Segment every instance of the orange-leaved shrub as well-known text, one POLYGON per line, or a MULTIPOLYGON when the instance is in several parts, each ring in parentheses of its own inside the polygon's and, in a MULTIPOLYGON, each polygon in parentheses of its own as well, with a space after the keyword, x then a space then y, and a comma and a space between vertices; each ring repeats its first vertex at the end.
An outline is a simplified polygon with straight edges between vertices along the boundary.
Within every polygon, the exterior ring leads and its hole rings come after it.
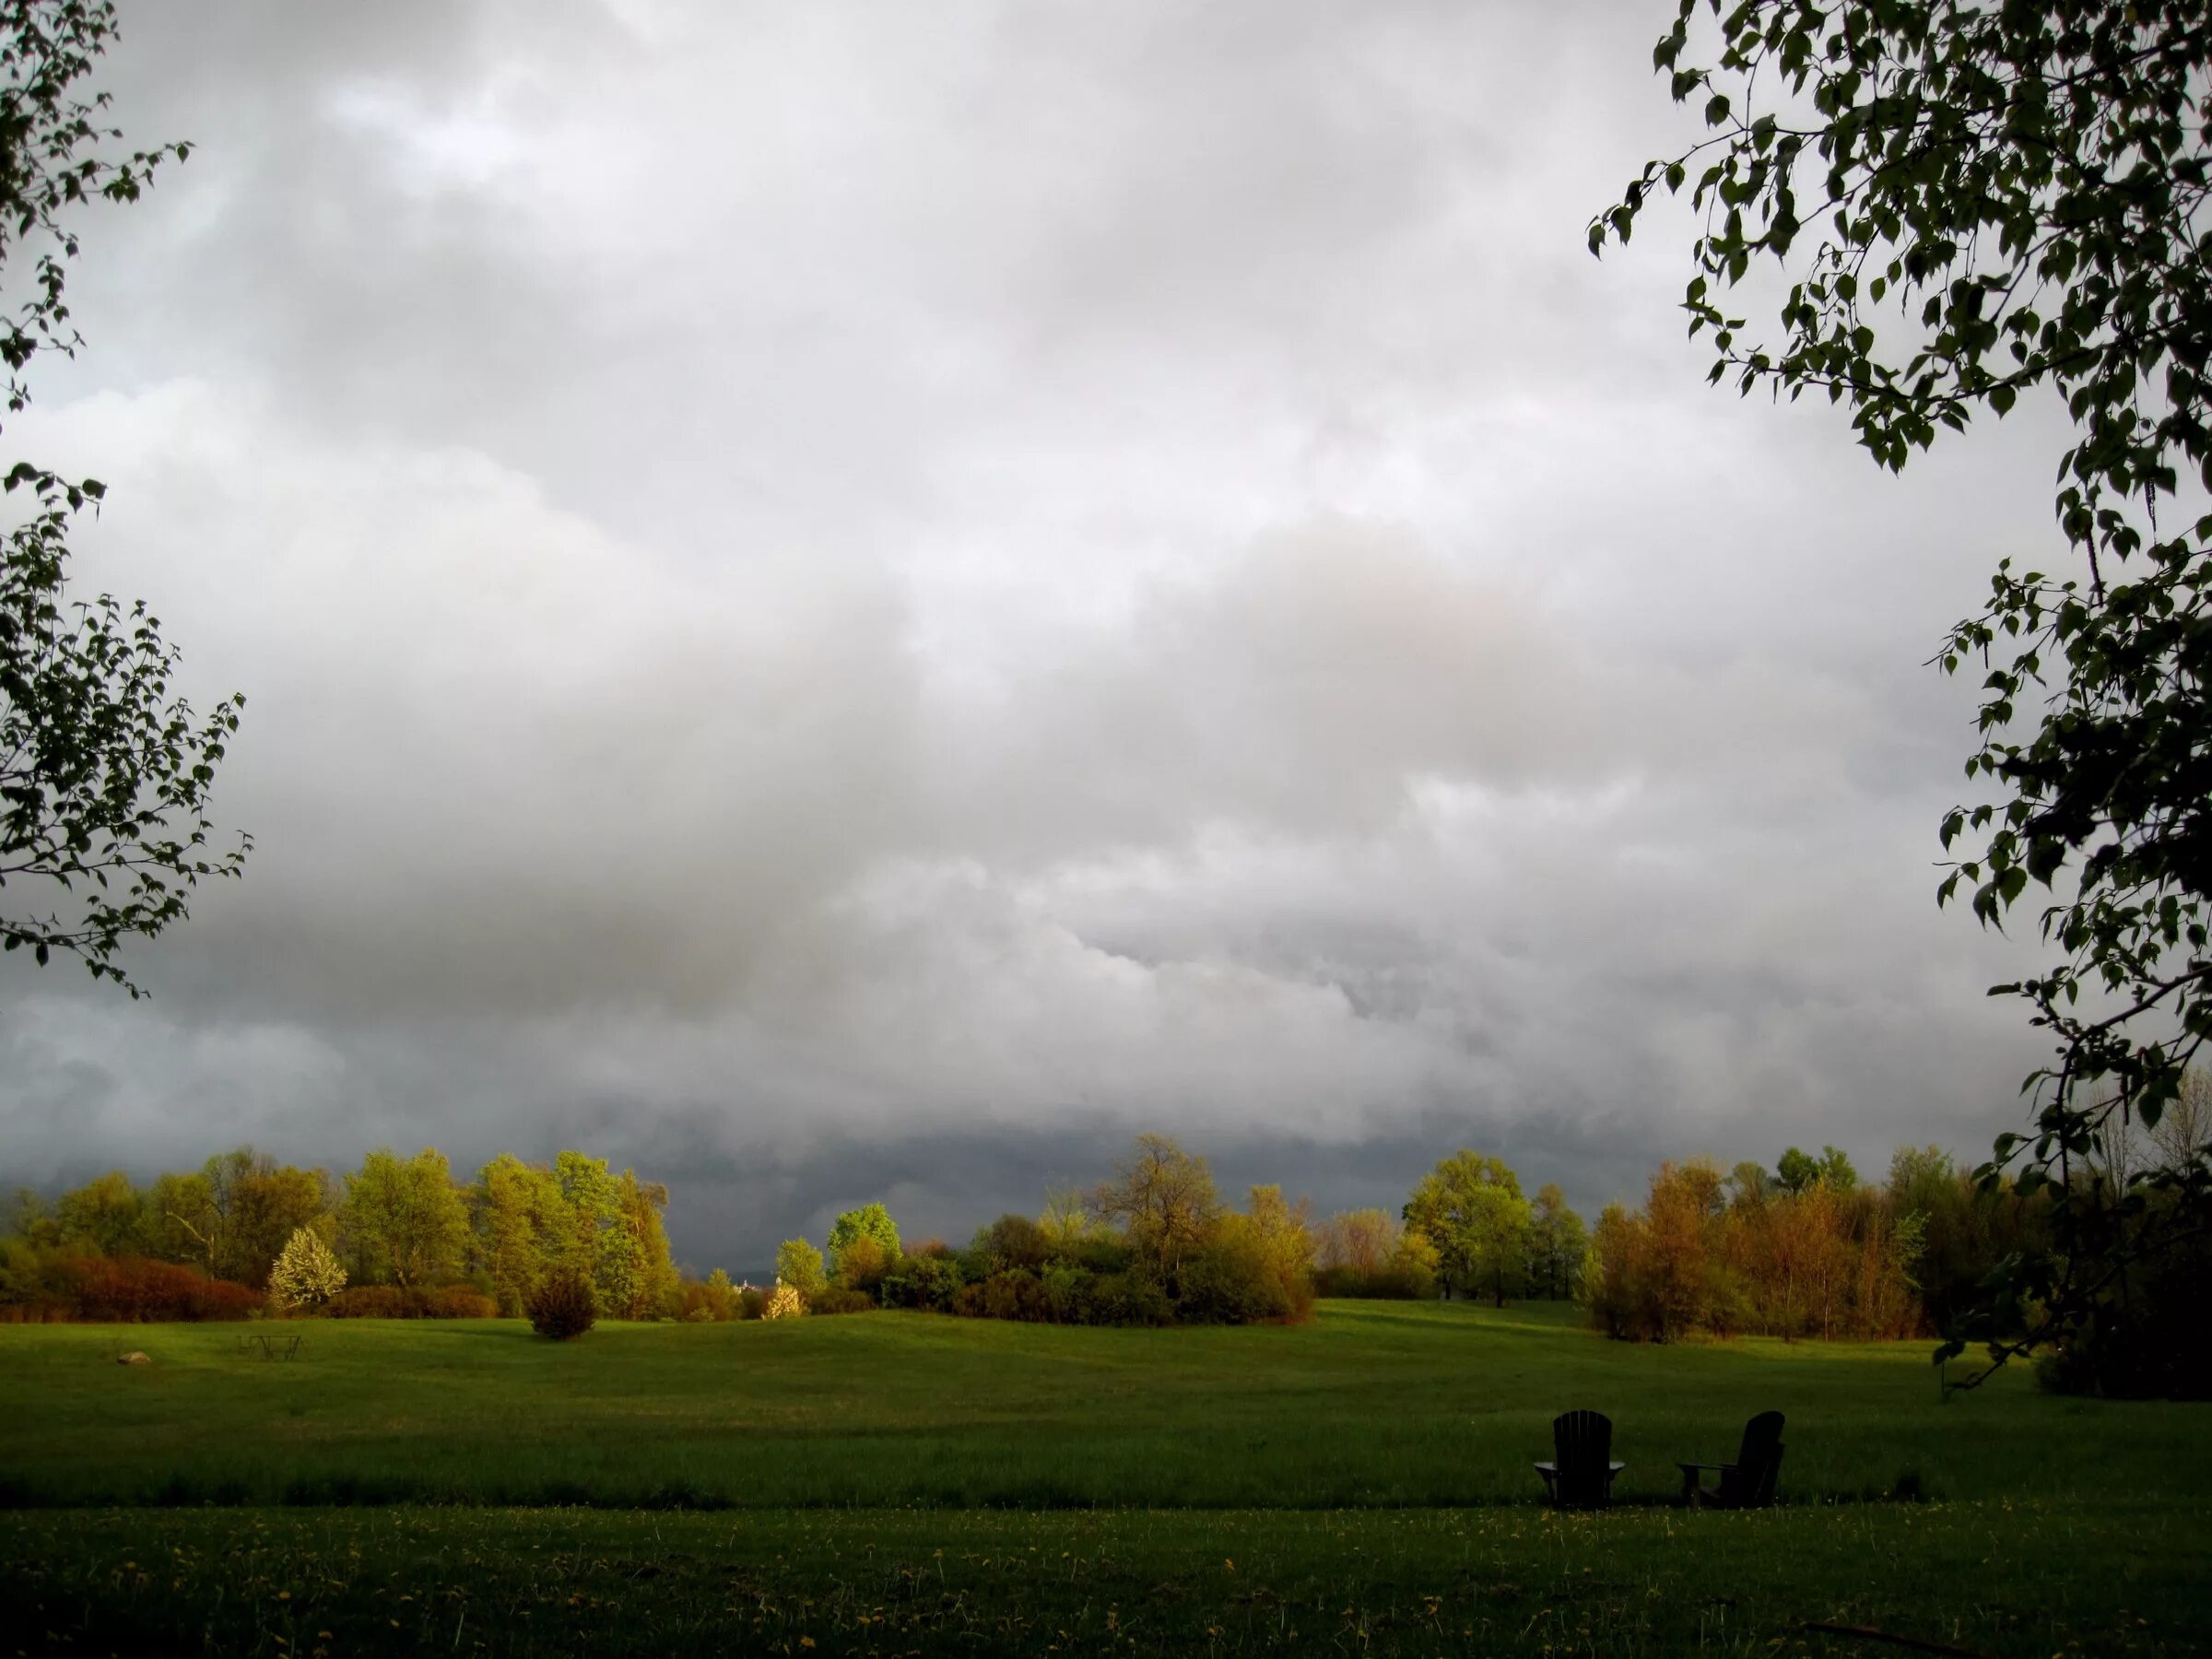
POLYGON ((263 1295, 247 1286, 206 1277, 191 1268, 141 1256, 65 1258, 54 1264, 51 1281, 72 1317, 95 1322, 201 1321, 245 1319, 262 1308, 263 1295))
POLYGON ((1595 1229, 1586 1296, 1594 1323, 1615 1337, 1665 1342, 1700 1332, 1724 1337, 1742 1333, 1822 1338, 1900 1337, 1917 1334, 1925 1320, 1911 1275, 1925 1224, 1911 1214, 1899 1215, 1881 1191, 1816 1180, 1793 1193, 1724 1176, 1709 1162, 1665 1163, 1653 1178, 1643 1210, 1609 1206, 1595 1229))
POLYGON ((338 1292, 314 1311, 321 1316, 341 1318, 496 1318, 499 1306, 494 1299, 465 1286, 417 1287, 378 1286, 351 1286, 338 1292))

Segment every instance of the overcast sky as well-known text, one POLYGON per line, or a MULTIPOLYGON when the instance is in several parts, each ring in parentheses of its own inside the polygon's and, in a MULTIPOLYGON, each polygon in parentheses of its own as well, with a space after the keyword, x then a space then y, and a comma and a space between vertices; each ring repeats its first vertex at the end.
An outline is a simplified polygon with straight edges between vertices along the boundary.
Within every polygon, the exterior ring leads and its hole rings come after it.
POLYGON ((149 1003, 11 958, 0 977, 0 1181, 191 1165, 240 1140, 335 1170, 376 1145, 441 1147, 459 1167, 579 1145, 667 1182, 679 1256, 758 1270, 779 1239, 883 1195, 910 1233, 959 1236, 1061 1177, 1088 1181, 1141 1129, 1175 1132, 1229 1182, 1277 1180, 1323 1208, 1384 1204, 1456 1145, 1497 1151, 1593 1213, 1667 1157, 1761 1158, 1832 1141, 1875 1171, 1901 1140, 1982 1153, 2040 1053, 2016 1006, 1983 995, 2026 959, 1935 901, 1937 825, 1970 746, 1972 689, 1923 665, 2006 552, 2051 557, 2052 431, 2016 418, 1887 477, 1853 447, 1841 415, 1712 390, 1681 320, 1688 209, 1649 217, 1631 250, 1592 260, 1583 229, 1643 159, 1694 136, 1648 66, 1671 4, 1269 0, 904 6, 632 0, 306 6, 129 4, 108 79, 129 137, 198 144, 138 206, 87 212, 72 296, 89 352, 45 371, 7 450, 107 481, 111 502, 76 537, 79 583, 152 599, 199 695, 249 698, 217 810, 258 842, 243 883, 202 893, 189 924, 129 957, 149 1003))

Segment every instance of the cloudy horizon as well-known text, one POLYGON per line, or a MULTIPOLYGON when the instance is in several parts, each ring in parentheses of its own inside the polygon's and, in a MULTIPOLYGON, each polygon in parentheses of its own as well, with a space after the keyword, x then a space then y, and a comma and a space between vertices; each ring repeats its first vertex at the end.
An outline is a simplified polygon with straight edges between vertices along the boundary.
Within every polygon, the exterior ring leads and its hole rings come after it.
POLYGON ((243 882, 200 890, 190 923, 125 958, 149 1002, 12 959, 0 971, 0 1182, 187 1166, 238 1142, 340 1170, 375 1146, 442 1147, 459 1169, 575 1145, 668 1183, 677 1256, 744 1269, 852 1202, 885 1196, 910 1235, 957 1235, 1060 1180, 1094 1180, 1140 1130, 1175 1133, 1230 1184, 1277 1180, 1324 1210, 1396 1203, 1438 1156, 1472 1144, 1594 1213, 1668 1157, 1760 1158, 1833 1142, 1876 1174, 1901 1142, 1982 1154, 2043 1047, 1989 986, 2033 958, 1936 903, 1938 818, 1959 794, 1974 693, 1925 664, 2004 554, 2055 558, 2047 481, 2058 441, 2034 411, 1946 442, 1891 478, 1853 448, 1843 414, 1713 390, 1681 320, 1687 211, 1648 215, 1632 247, 1589 258, 1583 229, 1642 160, 1694 137, 1648 67, 1662 15, 1611 4, 858 8, 712 7, 659 0, 396 5, 356 13, 232 0, 188 10, 129 6, 105 78, 128 138, 198 146, 141 204, 86 211, 71 301, 88 349, 40 373, 13 449, 112 490, 75 538, 77 585, 151 600, 197 699, 248 698, 215 811, 257 841, 243 882))

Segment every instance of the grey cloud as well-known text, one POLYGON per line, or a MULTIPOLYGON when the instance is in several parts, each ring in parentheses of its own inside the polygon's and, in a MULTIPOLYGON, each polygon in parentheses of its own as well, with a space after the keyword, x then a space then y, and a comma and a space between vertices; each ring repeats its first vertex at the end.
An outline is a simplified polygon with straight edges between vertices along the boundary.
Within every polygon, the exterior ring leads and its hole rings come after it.
POLYGON ((1956 793, 1971 695, 1921 665, 2001 553, 2047 546, 2048 426, 2030 411, 1883 478, 1827 408, 1772 408, 1707 391, 1679 319, 1680 227, 1593 263, 1581 223, 1675 127, 1641 27, 1611 6, 1253 5, 1199 7, 447 6, 349 13, 239 4, 135 16, 113 82, 129 131, 204 144, 144 205, 89 224, 79 316, 92 345, 10 436, 114 489, 79 541, 86 581, 155 599, 199 695, 250 694, 220 806, 259 837, 251 874, 134 963, 158 994, 149 1013, 66 977, 0 964, 0 1163, 31 1177, 196 1159, 241 1136, 313 1161, 436 1140, 460 1161, 586 1143, 672 1180, 678 1246, 739 1265, 841 1202, 889 1189, 914 1231, 953 1231, 1102 1163, 1138 1128, 1185 1130, 1230 1178, 1310 1186, 1324 1204, 1384 1202, 1451 1144, 1500 1147, 1589 1206, 1631 1192, 1657 1157, 1836 1141, 1870 1163, 1904 1138, 1971 1146, 2008 1117, 2034 1042, 1982 987, 2018 970, 2020 948, 1933 911, 1934 821, 1956 793))

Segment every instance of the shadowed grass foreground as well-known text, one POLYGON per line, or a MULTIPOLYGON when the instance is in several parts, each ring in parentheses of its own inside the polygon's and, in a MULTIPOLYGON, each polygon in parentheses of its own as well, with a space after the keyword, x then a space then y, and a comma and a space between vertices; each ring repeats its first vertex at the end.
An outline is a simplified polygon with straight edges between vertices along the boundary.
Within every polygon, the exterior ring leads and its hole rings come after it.
POLYGON ((1241 1507, 1444 1506, 1532 1501, 1554 1414, 1585 1405, 1615 1418, 1623 1501, 1662 1503, 1677 1490, 1675 1460, 1730 1455, 1746 1417, 1772 1406, 1789 1414, 1782 1490, 1792 1502, 1882 1498, 1895 1491, 1958 1499, 2082 1497, 2212 1489, 2212 1416, 2204 1407, 2053 1399, 2017 1371, 1944 1406, 1924 1345, 1737 1344, 1653 1348, 1603 1342, 1562 1310, 1333 1302, 1307 1327, 1136 1331, 1070 1329, 899 1314, 717 1325, 603 1326, 575 1344, 547 1344, 518 1322, 308 1322, 301 1359, 276 1364, 238 1353, 236 1326, 0 1327, 0 1490, 14 1504, 435 1502, 682 1507, 1241 1507), (106 1361, 120 1342, 154 1357, 143 1369, 106 1361))
POLYGON ((29 1653, 147 1651, 275 1654, 763 1652, 839 1653, 1269 1653, 1622 1654, 1688 1651, 1747 1654, 1898 1651, 1806 1630, 1808 1621, 1866 1625, 1994 1655, 2198 1653, 2208 1554, 2202 1510, 1983 1503, 1801 1510, 1739 1516, 1652 1510, 1566 1518, 1527 1509, 1473 1511, 967 1512, 863 1512, 650 1515, 568 1511, 59 1512, 0 1514, 0 1594, 17 1611, 8 1645, 29 1653))

